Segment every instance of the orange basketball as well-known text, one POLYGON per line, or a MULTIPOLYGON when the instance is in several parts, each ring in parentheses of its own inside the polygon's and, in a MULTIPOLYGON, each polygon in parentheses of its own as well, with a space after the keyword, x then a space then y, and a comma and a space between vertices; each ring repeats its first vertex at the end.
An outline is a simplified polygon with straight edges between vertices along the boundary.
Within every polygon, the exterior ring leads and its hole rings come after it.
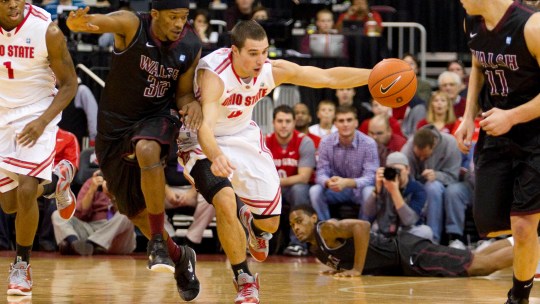
POLYGON ((371 94, 374 99, 381 104, 392 108, 396 108, 404 105, 410 102, 416 92, 417 86, 417 81, 415 73, 408 63, 402 60, 394 58, 384 59, 373 67, 368 79, 368 87, 371 94))

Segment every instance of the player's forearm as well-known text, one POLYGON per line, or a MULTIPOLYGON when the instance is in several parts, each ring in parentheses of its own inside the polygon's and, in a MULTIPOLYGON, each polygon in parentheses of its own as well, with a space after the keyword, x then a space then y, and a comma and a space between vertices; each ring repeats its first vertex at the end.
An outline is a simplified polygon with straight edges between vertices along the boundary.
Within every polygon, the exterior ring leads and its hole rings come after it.
POLYGON ((364 69, 345 67, 337 67, 326 70, 331 81, 328 83, 328 87, 334 89, 350 88, 355 87, 362 86, 367 84, 371 69, 364 69))
POLYGON ((61 112, 65 109, 74 97, 76 93, 77 89, 76 77, 65 81, 59 88, 57 95, 54 98, 50 106, 40 117, 47 125, 61 112))
POLYGON ((480 108, 478 102, 478 98, 481 89, 484 83, 484 79, 483 75, 481 71, 478 67, 472 66, 471 74, 469 78, 468 91, 466 105, 464 116, 464 121, 473 121, 478 114, 480 108))
POLYGON ((223 154, 216 141, 214 135, 213 131, 207 124, 203 123, 203 125, 199 128, 198 133, 198 140, 201 147, 204 153, 209 160, 212 161, 218 156, 223 154))
POLYGON ((354 265, 354 269, 362 273, 364 267, 368 249, 369 241, 369 237, 370 225, 368 222, 360 221, 353 226, 353 237, 355 250, 354 265))
POLYGON ((508 110, 510 120, 512 123, 514 125, 527 122, 540 117, 540 94, 528 102, 510 110, 508 110))
POLYGON ((188 93, 176 98, 176 104, 178 109, 180 109, 191 102, 196 101, 195 97, 193 93, 188 93))

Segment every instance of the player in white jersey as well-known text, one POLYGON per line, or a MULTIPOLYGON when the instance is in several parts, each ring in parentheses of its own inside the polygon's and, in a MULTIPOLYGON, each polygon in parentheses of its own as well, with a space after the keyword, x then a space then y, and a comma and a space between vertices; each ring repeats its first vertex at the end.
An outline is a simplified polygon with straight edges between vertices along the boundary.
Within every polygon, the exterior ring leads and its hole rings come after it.
POLYGON ((76 73, 62 31, 51 21, 50 14, 39 8, 28 4, 23 0, 0 0, 0 204, 5 213, 16 213, 15 227, 16 231, 16 258, 11 266, 7 294, 12 295, 32 295, 32 282, 29 256, 38 224, 39 213, 36 198, 43 190, 41 184, 51 181, 57 125, 61 112, 74 97, 77 89, 76 73), (57 83, 58 90, 54 88, 57 83))
POLYGON ((256 260, 263 261, 268 256, 268 241, 278 228, 281 209, 281 196, 278 176, 270 153, 264 144, 264 139, 258 126, 251 121, 253 106, 276 86, 285 83, 317 88, 327 87, 333 89, 354 87, 366 84, 371 70, 342 67, 327 69, 299 65, 283 60, 268 60, 268 40, 264 30, 256 21, 245 21, 237 24, 231 34, 232 45, 231 49, 220 49, 200 60, 195 79, 196 95, 203 106, 203 123, 198 132, 199 147, 193 144, 195 138, 181 134, 179 160, 184 163, 197 188, 208 202, 212 202, 216 210, 218 235, 225 252, 231 263, 238 293, 234 303, 259 303, 259 291, 258 274, 252 275, 247 267, 245 250, 246 238, 240 222, 247 228, 250 253, 256 260), (236 218, 235 193, 245 205, 239 209, 240 223, 236 218), (192 148, 187 152, 186 147, 192 148))

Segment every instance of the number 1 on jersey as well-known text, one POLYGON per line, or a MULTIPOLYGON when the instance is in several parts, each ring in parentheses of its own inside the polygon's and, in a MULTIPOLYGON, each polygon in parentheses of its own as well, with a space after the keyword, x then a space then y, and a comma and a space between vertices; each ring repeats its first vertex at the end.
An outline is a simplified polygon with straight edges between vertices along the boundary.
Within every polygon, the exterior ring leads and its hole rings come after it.
POLYGON ((14 71, 11 67, 11 62, 9 61, 7 61, 2 64, 7 68, 8 72, 8 78, 10 79, 14 79, 14 71))

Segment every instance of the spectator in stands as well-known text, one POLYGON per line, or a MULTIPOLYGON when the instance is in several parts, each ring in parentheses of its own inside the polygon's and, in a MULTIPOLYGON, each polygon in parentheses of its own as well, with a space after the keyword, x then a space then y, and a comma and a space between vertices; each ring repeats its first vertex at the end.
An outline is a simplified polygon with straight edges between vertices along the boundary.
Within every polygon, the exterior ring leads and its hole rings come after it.
MULTIPOLYGON (((380 115, 388 118, 388 122, 391 128, 393 133, 398 135, 403 136, 402 129, 401 131, 401 126, 397 120, 392 115, 392 108, 388 107, 381 104, 374 99, 372 99, 371 106, 372 112, 374 116, 380 115)), ((368 128, 371 118, 366 118, 360 125, 359 130, 365 134, 368 134, 368 128)))
POLYGON ((532 7, 537 8, 535 9, 540 9, 540 1, 538 0, 523 0, 523 3, 532 7))
POLYGON ((218 33, 212 30, 210 26, 209 16, 207 11, 201 9, 196 11, 193 20, 193 27, 198 35, 202 42, 204 47, 211 48, 217 43, 218 39, 218 33))
POLYGON ((390 117, 383 115, 376 115, 370 120, 367 134, 377 142, 378 149, 378 153, 381 166, 385 166, 387 156, 393 152, 399 152, 407 141, 405 137, 395 133, 391 127, 389 121, 390 117))
MULTIPOLYGON (((326 9, 321 9, 323 10, 318 11, 316 15, 315 26, 316 24, 316 31, 312 34, 336 34, 338 33, 334 26, 334 15, 330 10, 326 9)), ((308 32, 302 39, 300 46, 300 52, 306 54, 311 54, 310 39, 310 35, 308 32)), ((343 47, 343 57, 348 57, 348 53, 346 44, 344 42, 343 47)))
MULTIPOLYGON (((377 27, 376 32, 381 33, 383 28, 382 23, 383 21, 381 16, 378 12, 370 10, 368 0, 353 0, 350 6, 347 11, 339 15, 336 24, 336 28, 341 32, 343 28, 343 21, 347 20, 356 21, 361 21, 365 24, 369 20, 370 16, 377 22, 377 27)), ((364 34, 366 34, 367 29, 364 25, 364 34)))
POLYGON ((58 19, 59 14, 65 11, 70 11, 75 10, 78 8, 83 8, 87 5, 81 0, 54 0, 48 1, 46 0, 41 3, 45 10, 51 14, 51 19, 54 21, 58 19))
POLYGON ((253 20, 260 21, 264 21, 268 20, 270 15, 268 9, 265 7, 260 5, 256 7, 255 7, 253 11, 252 18, 253 20))
POLYGON ((58 125, 61 128, 72 133, 76 136, 79 143, 83 144, 84 142, 83 138, 88 137, 90 146, 94 146, 95 138, 97 134, 97 113, 98 105, 94 96, 89 87, 81 83, 80 78, 78 78, 79 83, 76 96, 62 112, 62 118, 58 125))
POLYGON ((428 108, 427 113, 425 118, 418 122, 417 129, 418 129, 428 124, 434 125, 440 132, 451 134, 454 129, 456 119, 453 108, 453 102, 450 98, 448 94, 442 91, 435 91, 432 95, 430 100, 428 104, 428 108))
POLYGON ((357 130, 358 126, 355 109, 353 107, 341 106, 337 108, 335 124, 339 131, 323 138, 319 147, 319 158, 317 162, 316 177, 316 184, 310 188, 310 197, 312 205, 322 221, 330 218, 329 204, 346 204, 360 206, 371 193, 374 187, 375 173, 379 165, 376 142, 371 138, 357 130))
POLYGON ((448 185, 446 190, 444 199, 445 221, 445 231, 448 237, 449 246, 455 248, 462 249, 466 249, 463 238, 465 227, 465 217, 467 208, 472 205, 475 181, 474 180, 474 162, 471 161, 474 150, 474 143, 466 157, 467 159, 466 164, 462 163, 462 167, 466 166, 467 169, 464 173, 463 179, 459 182, 448 185))
MULTIPOLYGON (((316 150, 313 141, 306 135, 295 130, 295 118, 293 110, 289 105, 280 105, 274 109, 273 116, 273 122, 274 132, 266 137, 266 145, 272 153, 274 162, 280 178, 280 183, 282 194, 282 205, 292 209, 296 205, 310 205, 309 194, 309 182, 316 165, 315 154, 316 150)), ((288 212, 283 212, 282 224, 289 232, 290 242, 283 252, 285 255, 296 256, 304 256, 308 254, 307 248, 298 241, 288 225, 287 216, 288 212)))
POLYGON ((329 134, 334 133, 338 130, 334 124, 334 121, 336 109, 336 105, 330 100, 323 100, 318 103, 317 109, 317 117, 319 120, 319 124, 316 124, 309 127, 309 132, 318 136, 322 138, 329 134))
POLYGON ((449 71, 445 71, 440 74, 438 78, 438 82, 439 90, 444 92, 448 94, 449 98, 452 99, 455 116, 459 117, 463 116, 465 109, 466 99, 458 94, 459 93, 462 83, 461 77, 455 73, 449 71))
POLYGON ((461 79, 462 81, 461 85, 459 89, 459 95, 465 98, 466 98, 467 94, 468 75, 466 73, 465 67, 462 61, 458 60, 453 60, 448 63, 447 67, 447 71, 453 72, 457 74, 461 79))
POLYGON ((461 153, 458 148, 455 138, 449 134, 439 132, 436 127, 430 125, 426 125, 415 133, 413 137, 409 139, 401 151, 407 156, 410 166, 410 173, 413 178, 423 184, 427 195, 427 204, 426 221, 433 231, 433 242, 440 243, 444 221, 443 212, 444 212, 443 199, 445 190, 447 186, 458 181, 458 177, 461 163, 461 153))
POLYGON ((360 102, 359 104, 355 102, 356 90, 355 88, 346 88, 344 89, 337 89, 335 93, 337 100, 339 106, 351 106, 356 107, 359 124, 361 124, 367 119, 373 117, 373 113, 370 108, 368 103, 360 102))
POLYGON ((120 254, 127 254, 132 252, 136 246, 134 227, 129 219, 115 210, 114 205, 107 190, 106 182, 98 169, 84 184, 78 195, 78 199, 76 211, 74 217, 68 221, 62 220, 57 211, 53 213, 52 217, 56 238, 60 253, 64 255, 91 255, 95 253, 120 254))
POLYGON ((401 59, 407 62, 411 67, 417 76, 417 87, 416 96, 423 100, 426 104, 429 100, 431 96, 432 90, 431 86, 429 82, 420 78, 419 62, 417 58, 413 55, 409 53, 405 53, 401 59))
POLYGON ((228 7, 224 15, 224 20, 227 24, 227 30, 230 31, 235 26, 238 21, 243 20, 251 20, 253 12, 254 6, 254 0, 235 0, 233 5, 228 7))
POLYGON ((373 219, 371 229, 373 232, 381 234, 387 237, 396 237, 399 231, 403 230, 420 237, 432 240, 433 234, 431 228, 424 224, 422 211, 426 203, 426 193, 422 184, 410 178, 409 162, 406 156, 400 152, 394 152, 389 154, 386 160, 386 167, 378 167, 375 178, 375 189, 362 206, 364 218, 373 219))
POLYGON ((309 127, 312 121, 312 117, 310 113, 309 109, 307 105, 303 103, 298 103, 294 105, 293 109, 295 117, 295 128, 298 132, 303 133, 309 136, 313 141, 316 149, 318 148, 321 138, 314 134, 309 132, 309 127))
MULTIPOLYGON (((205 200, 185 177, 183 173, 183 168, 178 162, 176 154, 178 150, 174 145, 167 159, 167 163, 165 167, 165 178, 166 182, 165 199, 165 207, 169 215, 183 211, 185 213, 185 207, 194 208, 193 221, 189 227, 186 235, 185 244, 193 248, 202 243, 203 235, 204 231, 215 217, 215 208, 205 200)), ((166 225, 170 228, 169 222, 166 220, 166 225)))

